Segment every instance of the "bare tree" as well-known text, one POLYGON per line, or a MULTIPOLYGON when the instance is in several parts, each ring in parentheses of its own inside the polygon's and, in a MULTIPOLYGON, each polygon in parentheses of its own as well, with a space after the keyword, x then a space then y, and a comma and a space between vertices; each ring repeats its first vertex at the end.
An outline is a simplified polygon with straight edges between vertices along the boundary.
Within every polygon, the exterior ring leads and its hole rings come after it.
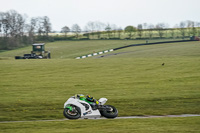
POLYGON ((117 25, 115 24, 111 24, 111 31, 114 35, 113 34, 114 38, 115 38, 117 31, 117 25))
POLYGON ((103 31, 105 29, 106 25, 105 23, 99 21, 95 21, 95 27, 96 31, 103 31))
POLYGON ((79 33, 80 35, 81 30, 80 26, 78 24, 74 24, 74 26, 73 24, 71 30, 75 33, 76 37, 77 40, 79 37, 79 33))
POLYGON ((35 27, 37 34, 38 32, 39 39, 44 39, 42 40, 46 39, 45 40, 49 38, 49 35, 48 35, 51 31, 52 27, 51 26, 50 19, 46 16, 42 17, 40 17, 34 18, 35 23, 35 27))
POLYGON ((95 24, 96 23, 91 21, 86 24, 88 25, 86 25, 89 30, 89 31, 94 32, 96 27, 95 24))
POLYGON ((111 28, 110 24, 107 24, 107 26, 105 28, 106 31, 108 36, 108 40, 110 38, 111 28))
POLYGON ((148 24, 147 23, 143 23, 144 35, 146 39, 147 35, 147 32, 146 32, 148 28, 148 24))
POLYGON ((95 22, 90 21, 90 23, 89 21, 85 27, 85 30, 86 28, 88 32, 89 31, 92 36, 93 40, 94 38, 94 34, 96 26, 95 27, 95 22))
POLYGON ((15 10, 11 10, 5 13, 3 13, 3 19, 4 31, 6 31, 6 33, 12 37, 20 35, 23 35, 24 31, 25 19, 22 15, 18 13, 15 10))
POLYGON ((198 36, 200 36, 200 22, 196 22, 197 30, 198 36))
POLYGON ((70 28, 68 26, 64 26, 61 31, 61 32, 65 34, 65 38, 67 38, 67 33, 70 32, 70 28))
POLYGON ((121 34, 123 31, 123 30, 120 26, 118 29, 117 27, 118 38, 120 39, 121 38, 121 34))
POLYGON ((92 36, 92 39, 95 39, 95 35, 97 35, 97 39, 101 39, 100 38, 102 32, 105 28, 105 24, 99 21, 91 21, 87 23, 85 27, 85 29, 88 33, 89 36, 89 32, 92 36))
POLYGON ((148 32, 150 40, 153 36, 153 34, 154 28, 155 28, 153 24, 149 24, 147 28, 148 28, 148 32))
POLYGON ((38 17, 34 19, 38 20, 36 22, 36 32, 37 32, 39 36, 43 36, 41 35, 44 34, 43 20, 42 17, 38 17))
POLYGON ((7 20, 4 12, 0 12, 0 32, 2 33, 2 37, 0 37, 0 49, 8 49, 8 34, 10 26, 8 24, 8 20, 7 20))
POLYGON ((45 35, 48 37, 48 33, 51 32, 51 28, 52 29, 49 17, 45 16, 42 18, 42 22, 45 35))
POLYGON ((11 49, 11 48, 20 46, 23 41, 25 22, 25 17, 18 13, 14 10, 11 10, 7 12, 1 12, 0 15, 1 28, 3 32, 4 38, 4 42, 3 47, 6 49, 11 49))
POLYGON ((35 41, 35 35, 37 23, 37 20, 38 22, 37 18, 31 18, 30 23, 31 24, 27 24, 26 27, 29 37, 29 41, 30 43, 34 43, 35 41))
POLYGON ((43 17, 33 18, 31 19, 30 23, 26 23, 26 19, 27 17, 28 16, 19 14, 18 12, 14 10, 9 10, 11 11, 4 12, 0 12, 0 32, 1 32, 3 37, 0 36, 0 48, 7 49, 11 49, 29 44, 34 42, 35 40, 35 32, 38 32, 39 35, 44 34, 47 36, 48 36, 48 34, 51 30, 51 24, 49 19, 47 16, 43 17))
POLYGON ((155 30, 157 30, 159 37, 162 38, 164 34, 164 29, 165 31, 164 27, 165 29, 165 23, 158 23, 155 28, 155 30))
POLYGON ((95 27, 97 34, 97 38, 100 39, 102 31, 104 30, 106 25, 104 23, 97 21, 95 23, 95 27))
POLYGON ((174 28, 170 28, 169 31, 169 33, 172 39, 173 38, 175 37, 175 29, 174 28))
POLYGON ((142 29, 147 29, 148 28, 148 24, 147 23, 143 23, 143 27, 145 28, 142 29))
POLYGON ((6 18, 6 13, 2 12, 0 12, 0 20, 1 28, 0 26, 1 30, 0 31, 2 32, 4 37, 8 37, 8 33, 10 28, 8 20, 8 18, 6 18))
POLYGON ((143 25, 142 24, 138 24, 137 28, 137 32, 139 37, 142 38, 143 32, 143 25))
POLYGON ((195 26, 195 22, 193 21, 188 20, 187 22, 186 20, 188 32, 190 36, 195 36, 197 32, 197 30, 195 26))
POLYGON ((179 30, 181 34, 183 40, 185 37, 186 31, 185 30, 186 26, 186 22, 185 21, 181 21, 183 22, 180 22, 179 26, 179 30))

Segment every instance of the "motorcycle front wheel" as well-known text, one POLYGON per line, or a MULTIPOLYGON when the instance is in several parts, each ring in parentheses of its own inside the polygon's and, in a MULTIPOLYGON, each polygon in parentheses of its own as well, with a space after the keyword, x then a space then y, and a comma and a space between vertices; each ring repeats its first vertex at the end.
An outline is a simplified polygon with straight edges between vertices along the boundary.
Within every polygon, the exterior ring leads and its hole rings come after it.
POLYGON ((118 116, 118 110, 113 106, 109 105, 105 105, 106 107, 106 109, 100 111, 101 115, 107 118, 114 118, 118 116))
POLYGON ((65 108, 63 112, 63 114, 66 118, 71 119, 77 119, 81 117, 81 113, 80 108, 76 107, 73 107, 73 109, 71 112, 69 108, 65 108))

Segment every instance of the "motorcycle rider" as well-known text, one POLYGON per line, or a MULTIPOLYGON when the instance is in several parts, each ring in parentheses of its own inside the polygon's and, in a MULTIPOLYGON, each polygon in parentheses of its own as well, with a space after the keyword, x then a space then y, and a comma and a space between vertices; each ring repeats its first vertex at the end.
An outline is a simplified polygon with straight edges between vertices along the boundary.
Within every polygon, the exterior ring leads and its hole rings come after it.
POLYGON ((93 109, 97 109, 99 107, 99 103, 98 100, 94 99, 92 96, 88 95, 87 94, 86 99, 83 94, 80 94, 76 96, 81 100, 83 100, 87 102, 88 100, 89 102, 88 103, 90 104, 93 109))
POLYGON ((93 102, 97 105, 99 105, 99 104, 98 100, 94 99, 92 96, 88 95, 87 94, 86 98, 88 101, 93 102))

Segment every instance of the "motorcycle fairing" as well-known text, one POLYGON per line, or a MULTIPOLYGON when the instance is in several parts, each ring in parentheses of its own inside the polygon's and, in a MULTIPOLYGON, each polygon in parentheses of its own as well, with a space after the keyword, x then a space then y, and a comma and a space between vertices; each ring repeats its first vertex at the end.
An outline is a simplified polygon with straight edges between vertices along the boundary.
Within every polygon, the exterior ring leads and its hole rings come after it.
POLYGON ((80 108, 81 112, 81 117, 85 118, 94 117, 100 117, 101 115, 99 111, 100 110, 92 110, 92 109, 89 103, 86 102, 78 99, 72 98, 70 98, 65 102, 64 107, 65 108, 69 108, 69 105, 74 105, 80 108), (86 109, 84 105, 82 104, 87 104, 89 107, 89 109, 86 109))

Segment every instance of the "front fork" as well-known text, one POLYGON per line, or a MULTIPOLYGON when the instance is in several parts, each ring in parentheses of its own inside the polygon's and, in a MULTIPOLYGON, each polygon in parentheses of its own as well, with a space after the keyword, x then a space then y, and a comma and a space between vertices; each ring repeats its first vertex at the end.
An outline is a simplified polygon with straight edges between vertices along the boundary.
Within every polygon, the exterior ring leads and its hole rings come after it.
POLYGON ((105 105, 102 105, 99 107, 99 111, 100 110, 113 111, 113 108, 109 107, 105 105))
POLYGON ((71 111, 73 111, 73 107, 70 105, 66 105, 65 108, 67 108, 71 111))

